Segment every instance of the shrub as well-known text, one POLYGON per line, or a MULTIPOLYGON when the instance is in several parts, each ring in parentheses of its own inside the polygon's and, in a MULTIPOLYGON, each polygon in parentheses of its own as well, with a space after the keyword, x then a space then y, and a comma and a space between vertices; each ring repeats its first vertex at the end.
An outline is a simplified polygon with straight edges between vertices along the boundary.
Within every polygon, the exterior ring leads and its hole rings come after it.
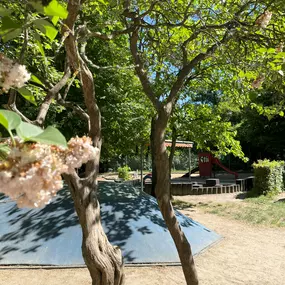
POLYGON ((255 180, 254 178, 254 192, 259 195, 264 195, 273 196, 281 192, 284 186, 283 181, 284 165, 284 161, 271 161, 267 160, 260 160, 256 163, 253 164, 255 180))
POLYGON ((118 177, 124 179, 124 180, 128 180, 130 179, 130 175, 129 171, 131 170, 130 167, 126 165, 127 166, 119 167, 118 170, 118 177))

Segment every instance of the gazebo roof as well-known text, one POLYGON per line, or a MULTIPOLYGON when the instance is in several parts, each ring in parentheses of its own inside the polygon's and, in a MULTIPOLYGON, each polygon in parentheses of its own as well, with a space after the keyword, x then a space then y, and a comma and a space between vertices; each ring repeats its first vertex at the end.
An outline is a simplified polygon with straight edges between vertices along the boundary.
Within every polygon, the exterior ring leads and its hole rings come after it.
MULTIPOLYGON (((190 141, 176 141, 175 147, 176 145, 176 147, 189 148, 193 148, 193 145, 194 143, 190 141)), ((170 140, 165 140, 165 146, 170 147, 172 146, 172 141, 170 140)))

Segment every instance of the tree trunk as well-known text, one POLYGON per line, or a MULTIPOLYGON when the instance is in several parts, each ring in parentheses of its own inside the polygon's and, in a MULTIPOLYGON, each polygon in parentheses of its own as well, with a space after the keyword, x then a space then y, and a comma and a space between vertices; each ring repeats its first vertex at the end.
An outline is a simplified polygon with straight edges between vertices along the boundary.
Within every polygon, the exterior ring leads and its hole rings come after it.
POLYGON ((169 162, 164 142, 165 138, 165 130, 167 125, 168 119, 167 113, 160 109, 158 116, 154 123, 153 132, 151 136, 152 144, 154 148, 153 152, 157 175, 156 179, 155 192, 160 209, 166 224, 176 246, 183 270, 187 285, 194 285, 198 284, 198 279, 190 244, 187 240, 180 226, 171 203, 170 196, 169 162))
MULTIPOLYGON (((88 162, 85 169, 84 178, 79 178, 75 172, 71 175, 64 175, 65 180, 69 185, 71 193, 82 230, 83 237, 82 242, 82 254, 91 276, 92 280, 92 285, 119 285, 124 284, 123 259, 120 248, 111 246, 103 230, 100 218, 100 208, 97 196, 98 185, 96 180, 99 169, 99 165, 100 153, 96 158, 88 162)), ((68 34, 64 43, 69 64, 74 75, 76 72, 82 86, 83 97, 89 118, 89 127, 88 134, 91 138, 93 142, 93 146, 101 150, 101 114, 96 101, 95 91, 93 75, 81 57, 78 51, 77 40, 75 30, 75 23, 84 0, 69 0, 67 8, 68 10, 68 16, 62 28, 62 35, 68 34)))
POLYGON ((152 118, 151 123, 151 132, 150 143, 151 153, 152 171, 152 176, 151 195, 154 197, 156 197, 155 193, 155 189, 157 178, 157 174, 156 167, 154 159, 155 155, 155 146, 154 144, 155 140, 154 136, 155 130, 154 132, 155 124, 156 119, 157 121, 157 117, 156 115, 152 118))
POLYGON ((71 194, 73 198, 75 207, 83 233, 82 244, 82 252, 85 263, 86 264, 92 279, 92 285, 120 285, 124 284, 124 272, 122 255, 119 247, 113 246, 110 244, 105 234, 101 223, 100 214, 100 206, 97 197, 97 183, 92 179, 80 179, 75 172, 73 175, 65 175, 65 181, 68 183, 71 194))
POLYGON ((171 179, 171 172, 173 160, 175 152, 176 143, 177 137, 177 131, 175 126, 173 126, 172 129, 172 142, 169 158, 169 174, 171 179))

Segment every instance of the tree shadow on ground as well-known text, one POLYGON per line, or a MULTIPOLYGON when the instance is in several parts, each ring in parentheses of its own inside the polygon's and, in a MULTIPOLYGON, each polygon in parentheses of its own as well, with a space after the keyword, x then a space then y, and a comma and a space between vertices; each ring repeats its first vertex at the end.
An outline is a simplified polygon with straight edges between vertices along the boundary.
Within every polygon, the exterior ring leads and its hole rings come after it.
POLYGON ((3 195, 1 195, 0 212, 1 217, 0 244, 4 247, 0 248, 0 259, 3 259, 4 256, 13 251, 20 251, 24 254, 35 252, 45 247, 45 242, 52 239, 55 239, 63 233, 67 228, 76 226, 78 223, 78 219, 74 212, 72 199, 71 201, 68 191, 64 190, 59 191, 57 197, 48 205, 43 208, 38 209, 18 208, 16 203, 3 195))
MULTIPOLYGON (((128 185, 120 184, 114 187, 114 184, 110 183, 101 185, 100 189, 101 217, 107 229, 106 233, 110 241, 111 242, 121 247, 125 246, 128 239, 136 230, 143 235, 152 234, 155 229, 152 225, 158 225, 164 232, 168 231, 159 209, 155 198, 135 188, 128 185)), ((180 226, 187 227, 191 227, 197 224, 197 223, 187 218, 176 210, 176 216, 183 220, 180 226)))
POLYGON ((235 198, 236 199, 243 200, 247 198, 248 197, 248 193, 246 192, 242 192, 244 193, 238 193, 235 198))
MULTIPOLYGON (((24 256, 29 264, 29 257, 45 250, 49 242, 52 246, 56 248, 58 239, 63 237, 69 239, 74 239, 74 228, 78 232, 77 239, 72 245, 81 246, 81 230, 74 209, 74 205, 67 187, 66 187, 58 192, 57 197, 48 205, 41 209, 29 209, 25 208, 19 209, 15 203, 0 193, 0 213, 1 217, 0 226, 0 260, 1 264, 18 264, 15 259, 16 253, 24 256)), ((110 242, 121 247, 126 262, 132 262, 135 258, 133 252, 133 248, 129 246, 130 240, 138 237, 152 235, 159 229, 160 233, 154 239, 160 243, 162 233, 168 231, 159 210, 156 200, 152 197, 129 185, 113 183, 100 183, 99 192, 99 198, 101 206, 101 215, 104 228, 110 242)), ((182 227, 187 228, 200 225, 187 217, 176 211, 176 214, 182 227)), ((51 248, 50 251, 59 251, 58 254, 66 249, 51 248)))

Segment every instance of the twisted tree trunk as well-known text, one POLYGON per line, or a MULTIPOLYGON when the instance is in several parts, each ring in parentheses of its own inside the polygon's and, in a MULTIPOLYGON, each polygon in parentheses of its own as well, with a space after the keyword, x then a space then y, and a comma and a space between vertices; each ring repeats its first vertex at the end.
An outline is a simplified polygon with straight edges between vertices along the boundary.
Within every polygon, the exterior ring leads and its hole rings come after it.
POLYGON ((170 194, 169 163, 169 159, 166 151, 165 142, 165 131, 169 115, 161 108, 156 119, 153 123, 151 138, 151 144, 154 148, 153 152, 156 171, 156 177, 155 192, 158 203, 160 209, 168 229, 173 239, 177 249, 183 270, 186 281, 188 285, 198 285, 198 278, 191 249, 191 247, 180 226, 171 203, 170 194))
POLYGON ((111 245, 108 240, 105 234, 101 223, 99 202, 97 198, 98 190, 97 177, 99 170, 99 165, 101 145, 101 116, 99 108, 96 102, 93 76, 86 64, 79 55, 77 43, 77 37, 75 34, 75 24, 81 5, 84 0, 69 0, 67 8, 68 10, 68 16, 62 28, 62 35, 68 34, 64 43, 67 56, 72 72, 76 74, 80 80, 83 92, 83 96, 88 115, 89 115, 88 133, 93 142, 93 145, 99 149, 97 157, 87 163, 83 179, 74 172, 70 175, 65 175, 63 179, 68 183, 82 230, 83 237, 82 242, 82 254, 91 276, 92 280, 92 285, 120 285, 124 284, 123 258, 120 249, 111 245))
POLYGON ((69 175, 65 175, 65 180, 68 184, 71 193, 82 230, 83 235, 82 244, 82 252, 85 263, 86 264, 92 279, 92 285, 120 285, 124 284, 124 276, 122 255, 120 249, 111 245, 108 240, 105 234, 101 223, 100 212, 100 206, 97 197, 97 186, 94 177, 82 179, 78 177, 76 173, 69 175))

